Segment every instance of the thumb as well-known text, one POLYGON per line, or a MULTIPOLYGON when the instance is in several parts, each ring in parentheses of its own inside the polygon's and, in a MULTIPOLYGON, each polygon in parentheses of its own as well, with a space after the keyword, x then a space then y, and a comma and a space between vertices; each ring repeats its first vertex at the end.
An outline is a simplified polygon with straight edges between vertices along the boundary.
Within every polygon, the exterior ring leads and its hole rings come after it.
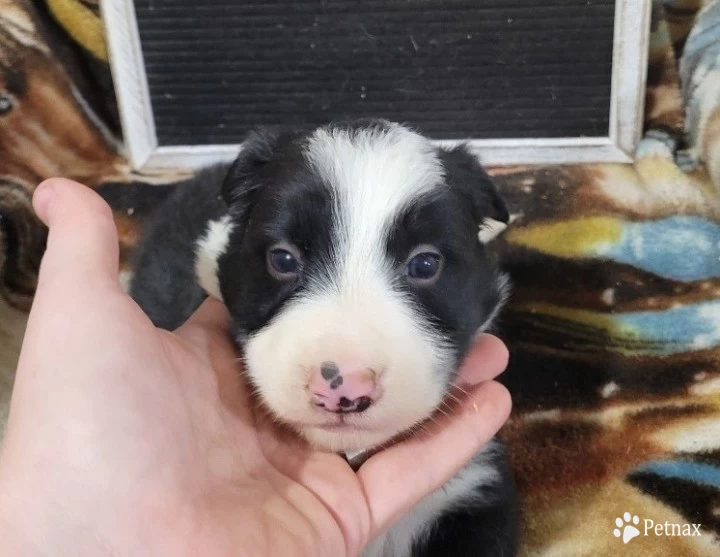
POLYGON ((53 178, 40 183, 33 197, 33 206, 38 216, 49 228, 47 248, 42 261, 38 291, 50 288, 75 289, 118 280, 118 265, 119 249, 116 229, 110 208, 101 197, 90 188, 73 181, 59 178, 53 178))
POLYGON ((376 531, 381 531, 428 494, 440 488, 494 436, 509 416, 511 408, 511 398, 506 388, 494 381, 489 381, 472 388, 454 409, 453 415, 437 420, 425 433, 401 442, 371 457, 358 471, 370 508, 373 525, 376 531))

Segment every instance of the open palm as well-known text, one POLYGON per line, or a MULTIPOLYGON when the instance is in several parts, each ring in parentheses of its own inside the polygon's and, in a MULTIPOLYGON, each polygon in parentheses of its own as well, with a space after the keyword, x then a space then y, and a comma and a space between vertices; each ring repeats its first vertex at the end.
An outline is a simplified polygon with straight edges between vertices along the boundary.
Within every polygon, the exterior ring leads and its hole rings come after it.
POLYGON ((442 485, 496 432, 509 413, 510 403, 506 390, 491 379, 504 370, 508 354, 499 339, 481 336, 460 374, 469 394, 454 408, 453 417, 439 420, 423 434, 372 456, 356 474, 341 457, 314 451, 272 421, 249 393, 234 346, 227 335, 227 315, 222 303, 208 299, 185 325, 173 333, 156 329, 120 287, 117 278, 117 240, 110 210, 89 188, 64 180, 53 180, 41 185, 35 198, 36 211, 50 228, 48 245, 22 351, 6 435, 0 456, 0 537, 18 548, 77 555, 328 555, 357 555, 366 543, 426 494, 442 485))

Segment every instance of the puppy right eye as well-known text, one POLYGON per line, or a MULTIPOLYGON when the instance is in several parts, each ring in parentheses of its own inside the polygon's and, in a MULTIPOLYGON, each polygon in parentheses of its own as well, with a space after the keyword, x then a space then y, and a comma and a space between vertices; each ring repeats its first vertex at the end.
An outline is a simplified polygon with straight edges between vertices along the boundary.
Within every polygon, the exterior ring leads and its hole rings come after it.
POLYGON ((282 280, 291 278, 297 275, 300 270, 300 262, 298 257, 288 249, 282 248, 273 248, 268 251, 267 258, 268 269, 271 275, 278 279, 282 280))

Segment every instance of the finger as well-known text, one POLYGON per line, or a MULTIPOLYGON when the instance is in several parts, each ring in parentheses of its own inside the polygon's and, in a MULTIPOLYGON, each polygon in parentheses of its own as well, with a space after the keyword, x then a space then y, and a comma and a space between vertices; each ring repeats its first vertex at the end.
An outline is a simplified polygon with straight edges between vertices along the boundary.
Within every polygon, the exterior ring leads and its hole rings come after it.
POLYGON ((49 228, 47 248, 43 258, 39 280, 39 290, 50 287, 77 290, 80 285, 84 289, 97 282, 118 281, 118 245, 117 234, 111 210, 104 200, 91 189, 76 182, 53 177, 39 185, 33 199, 34 208, 39 217, 49 228))
POLYGON ((226 331, 229 317, 228 312, 224 304, 218 300, 212 297, 207 297, 193 314, 177 331, 179 333, 192 327, 211 328, 215 329, 220 328, 226 331))
POLYGON ((438 489, 463 467, 496 433, 508 417, 511 409, 510 395, 504 387, 497 382, 491 381, 475 387, 457 408, 455 415, 438 423, 426 434, 419 435, 397 444, 371 457, 358 471, 358 476, 363 485, 371 512, 373 531, 376 535, 428 494, 438 489))
POLYGON ((196 345, 205 345, 208 338, 212 338, 225 344, 230 342, 230 337, 228 333, 229 317, 227 310, 223 303, 211 297, 207 297, 185 323, 175 330, 175 334, 181 338, 196 345))
POLYGON ((502 373, 508 365, 509 353, 505 344, 498 338, 489 334, 480 334, 465 358, 460 368, 456 382, 461 386, 472 386, 493 379, 502 373))
POLYGON ((210 361, 219 381, 218 389, 222 396, 243 393, 241 397, 245 407, 246 387, 244 382, 240 380, 241 365, 236 343, 232 341, 228 331, 229 317, 225 304, 209 296, 200 305, 185 323, 175 330, 173 335, 194 346, 198 353, 204 354, 210 361))

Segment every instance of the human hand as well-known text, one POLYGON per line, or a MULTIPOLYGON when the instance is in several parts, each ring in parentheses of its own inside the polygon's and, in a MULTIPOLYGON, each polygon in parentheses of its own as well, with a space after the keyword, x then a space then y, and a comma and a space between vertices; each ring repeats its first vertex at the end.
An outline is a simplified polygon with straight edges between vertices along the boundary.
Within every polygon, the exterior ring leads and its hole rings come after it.
POLYGON ((37 214, 50 227, 48 246, 20 357, 7 430, 0 457, 0 537, 3 555, 158 555, 357 556, 365 544, 427 494, 441 486, 496 433, 511 411, 508 392, 492 379, 507 366, 507 350, 497 338, 484 334, 474 346, 459 375, 466 394, 450 416, 441 416, 421 434, 370 457, 356 474, 341 457, 314 451, 276 425, 257 407, 245 384, 237 353, 226 332, 227 314, 222 304, 210 299, 175 333, 157 329, 118 284, 118 240, 110 209, 91 189, 66 180, 52 179, 40 185, 33 200, 37 214))

